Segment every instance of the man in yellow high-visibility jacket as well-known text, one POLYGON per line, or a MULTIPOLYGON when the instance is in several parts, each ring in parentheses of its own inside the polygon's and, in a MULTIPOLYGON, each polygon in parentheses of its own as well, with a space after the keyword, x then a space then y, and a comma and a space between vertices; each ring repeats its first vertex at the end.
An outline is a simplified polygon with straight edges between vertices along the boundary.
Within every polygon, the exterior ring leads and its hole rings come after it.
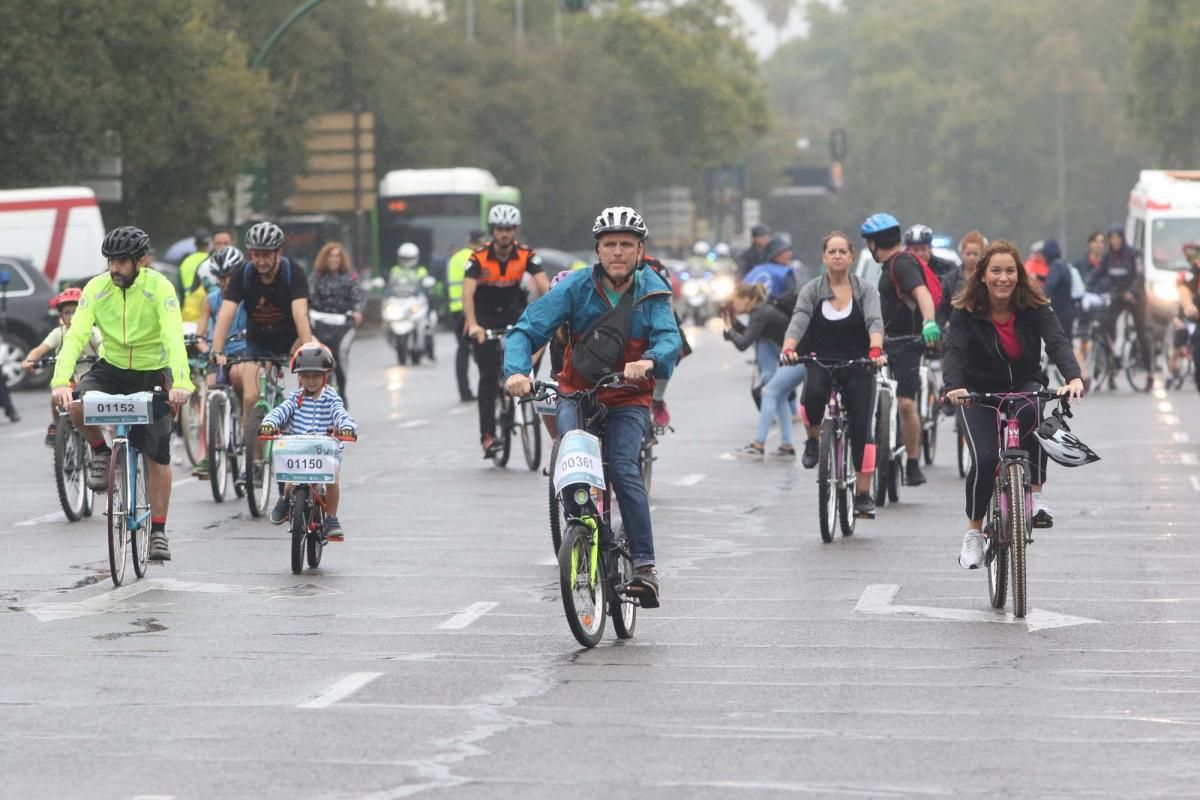
POLYGON ((461 402, 475 401, 475 396, 471 390, 468 372, 470 356, 469 337, 466 336, 462 297, 465 274, 471 254, 486 243, 486 234, 480 230, 474 230, 469 233, 467 246, 457 251, 450 257, 447 267, 447 277, 449 309, 457 341, 457 348, 455 360, 455 371, 461 402))

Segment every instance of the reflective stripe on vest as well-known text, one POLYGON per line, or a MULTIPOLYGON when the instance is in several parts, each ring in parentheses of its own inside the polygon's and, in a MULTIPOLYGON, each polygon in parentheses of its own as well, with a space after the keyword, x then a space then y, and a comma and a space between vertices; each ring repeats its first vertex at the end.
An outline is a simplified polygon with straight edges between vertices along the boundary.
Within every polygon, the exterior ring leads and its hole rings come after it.
POLYGON ((447 274, 449 309, 450 313, 460 313, 463 307, 462 300, 463 283, 468 264, 473 251, 469 248, 464 248, 454 254, 448 262, 447 274))
POLYGON ((474 251, 471 258, 480 266, 479 285, 497 287, 510 287, 520 285, 533 253, 531 249, 519 244, 514 244, 513 252, 509 259, 503 263, 494 257, 490 244, 474 251))

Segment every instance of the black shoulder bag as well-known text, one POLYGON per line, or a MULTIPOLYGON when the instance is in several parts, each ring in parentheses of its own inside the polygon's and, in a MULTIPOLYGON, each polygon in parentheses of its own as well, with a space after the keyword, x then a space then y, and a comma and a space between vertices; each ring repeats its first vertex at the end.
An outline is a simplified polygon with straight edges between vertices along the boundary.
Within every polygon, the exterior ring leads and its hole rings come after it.
POLYGON ((621 369, 630 331, 633 305, 632 287, 621 296, 617 304, 589 327, 572 348, 571 367, 590 382, 594 383, 607 373, 621 369))

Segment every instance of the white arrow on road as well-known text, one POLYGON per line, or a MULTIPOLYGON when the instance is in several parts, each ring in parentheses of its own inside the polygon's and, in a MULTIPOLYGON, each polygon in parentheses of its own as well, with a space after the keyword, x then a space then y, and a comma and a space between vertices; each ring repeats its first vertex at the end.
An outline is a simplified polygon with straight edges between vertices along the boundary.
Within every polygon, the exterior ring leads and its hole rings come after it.
POLYGON ((160 591, 264 596, 268 599, 287 599, 338 594, 336 590, 312 584, 284 587, 258 587, 184 581, 172 579, 144 579, 80 601, 57 603, 34 603, 19 607, 43 622, 49 622, 121 611, 134 611, 149 607, 156 604, 136 604, 124 605, 130 598, 152 591, 160 591))
POLYGON ((1032 608, 1024 619, 1018 619, 1008 612, 905 605, 899 605, 892 603, 900 589, 900 585, 878 584, 866 587, 855 608, 855 612, 876 615, 890 615, 967 622, 982 622, 1027 625, 1029 632, 1085 624, 1100 624, 1097 620, 1032 608))

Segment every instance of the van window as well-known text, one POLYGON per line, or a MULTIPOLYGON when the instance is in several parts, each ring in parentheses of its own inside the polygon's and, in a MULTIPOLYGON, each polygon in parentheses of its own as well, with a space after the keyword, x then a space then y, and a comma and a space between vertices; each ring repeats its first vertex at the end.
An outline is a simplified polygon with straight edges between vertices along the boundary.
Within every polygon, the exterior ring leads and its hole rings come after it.
POLYGON ((28 277, 20 266, 10 261, 0 260, 0 272, 8 272, 9 278, 6 293, 9 297, 20 296, 28 296, 33 294, 34 288, 28 277))
POLYGON ((1143 254, 1147 263, 1153 263, 1154 267, 1163 270, 1181 270, 1189 267, 1183 252, 1183 246, 1188 243, 1200 241, 1200 218, 1166 218, 1153 220, 1148 231, 1149 236, 1148 247, 1143 249, 1143 254))
POLYGON ((1135 226, 1133 247, 1144 253, 1146 244, 1145 239, 1145 221, 1142 219, 1137 219, 1135 226))

